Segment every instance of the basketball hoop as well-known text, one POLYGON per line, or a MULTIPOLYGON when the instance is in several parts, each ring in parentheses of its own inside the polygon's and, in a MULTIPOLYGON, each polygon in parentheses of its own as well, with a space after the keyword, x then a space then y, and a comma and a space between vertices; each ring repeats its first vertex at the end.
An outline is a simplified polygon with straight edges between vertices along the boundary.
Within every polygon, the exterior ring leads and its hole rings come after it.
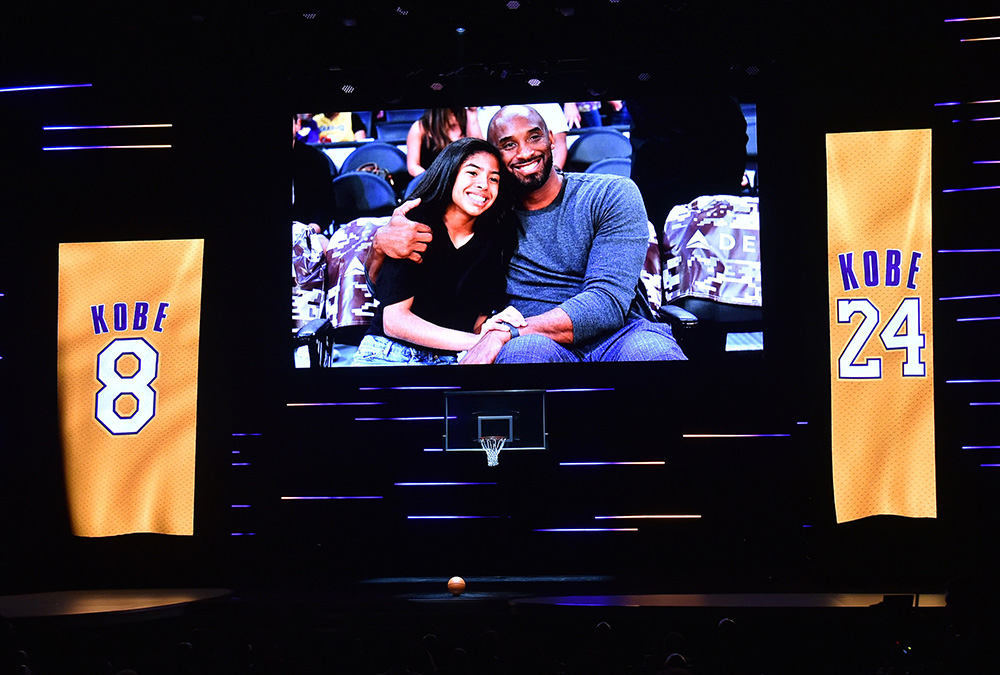
POLYGON ((504 436, 485 436, 478 438, 481 447, 485 450, 487 457, 487 463, 489 467, 498 466, 498 456, 505 443, 508 439, 504 436))

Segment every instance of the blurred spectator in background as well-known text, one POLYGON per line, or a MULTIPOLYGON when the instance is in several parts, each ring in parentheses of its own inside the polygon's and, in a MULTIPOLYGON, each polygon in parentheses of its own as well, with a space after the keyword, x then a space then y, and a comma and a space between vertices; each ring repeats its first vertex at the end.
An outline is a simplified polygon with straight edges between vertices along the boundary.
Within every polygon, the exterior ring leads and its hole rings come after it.
POLYGON ((563 105, 567 125, 570 129, 575 128, 582 128, 599 127, 605 125, 629 124, 630 120, 627 109, 623 101, 619 100, 607 102, 612 111, 608 115, 606 121, 602 116, 602 102, 598 101, 578 102, 568 102, 563 105))
POLYGON ((704 195, 740 195, 747 158, 747 124, 738 101, 733 97, 702 90, 695 95, 671 95, 627 101, 632 121, 631 127, 632 161, 631 178, 639 186, 650 222, 661 236, 668 213, 673 206, 690 202, 696 197, 704 195))
POLYGON ((425 171, 447 145, 463 137, 485 138, 480 126, 477 107, 470 108, 446 108, 426 109, 420 119, 413 123, 408 133, 406 142, 407 150, 407 169, 411 176, 416 177, 425 171))
POLYGON ((358 141, 366 139, 366 127, 358 114, 347 112, 327 112, 312 116, 311 120, 316 126, 318 130, 319 142, 324 143, 358 141))
POLYGON ((293 143, 292 170, 292 220, 315 226, 321 231, 330 225, 334 217, 336 207, 329 160, 322 152, 300 141, 301 120, 299 115, 293 115, 292 139, 293 143))
POLYGON ((311 113, 298 114, 300 125, 298 133, 298 140, 304 143, 319 143, 319 131, 311 113))

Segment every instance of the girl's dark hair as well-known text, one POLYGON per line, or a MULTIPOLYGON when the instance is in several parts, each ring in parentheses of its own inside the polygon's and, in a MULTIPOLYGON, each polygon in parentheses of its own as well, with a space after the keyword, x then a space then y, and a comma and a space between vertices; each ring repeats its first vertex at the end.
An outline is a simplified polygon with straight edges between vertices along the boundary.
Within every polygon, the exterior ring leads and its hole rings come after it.
POLYGON ((408 199, 420 198, 422 202, 409 213, 407 217, 420 223, 442 222, 446 209, 452 202, 452 191, 461 166, 473 155, 484 153, 493 156, 501 168, 500 181, 497 198, 488 210, 476 219, 476 228, 495 225, 510 205, 507 183, 500 153, 493 145, 483 139, 469 137, 458 140, 448 145, 425 172, 416 178, 419 183, 408 199))

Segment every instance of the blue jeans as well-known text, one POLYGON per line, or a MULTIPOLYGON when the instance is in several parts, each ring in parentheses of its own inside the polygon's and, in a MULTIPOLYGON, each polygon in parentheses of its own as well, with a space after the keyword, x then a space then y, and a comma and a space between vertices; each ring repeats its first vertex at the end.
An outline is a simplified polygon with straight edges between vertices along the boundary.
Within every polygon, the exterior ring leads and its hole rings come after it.
POLYGON ((381 365, 443 365, 457 363, 457 357, 453 355, 441 355, 430 350, 412 347, 382 336, 365 335, 359 345, 351 366, 381 365))
POLYGON ((592 362, 656 361, 669 360, 687 360, 673 336, 669 325, 641 319, 631 319, 623 327, 608 337, 591 342, 581 346, 567 347, 541 335, 523 335, 508 341, 501 349, 494 363, 592 362))

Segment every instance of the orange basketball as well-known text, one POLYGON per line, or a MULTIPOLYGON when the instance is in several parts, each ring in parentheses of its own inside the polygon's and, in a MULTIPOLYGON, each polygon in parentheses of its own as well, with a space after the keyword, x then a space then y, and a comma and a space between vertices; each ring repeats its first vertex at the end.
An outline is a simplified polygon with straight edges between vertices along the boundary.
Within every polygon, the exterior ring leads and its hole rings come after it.
POLYGON ((447 586, 448 590, 456 597, 460 595, 465 591, 466 583, 462 577, 455 576, 448 580, 447 586))

